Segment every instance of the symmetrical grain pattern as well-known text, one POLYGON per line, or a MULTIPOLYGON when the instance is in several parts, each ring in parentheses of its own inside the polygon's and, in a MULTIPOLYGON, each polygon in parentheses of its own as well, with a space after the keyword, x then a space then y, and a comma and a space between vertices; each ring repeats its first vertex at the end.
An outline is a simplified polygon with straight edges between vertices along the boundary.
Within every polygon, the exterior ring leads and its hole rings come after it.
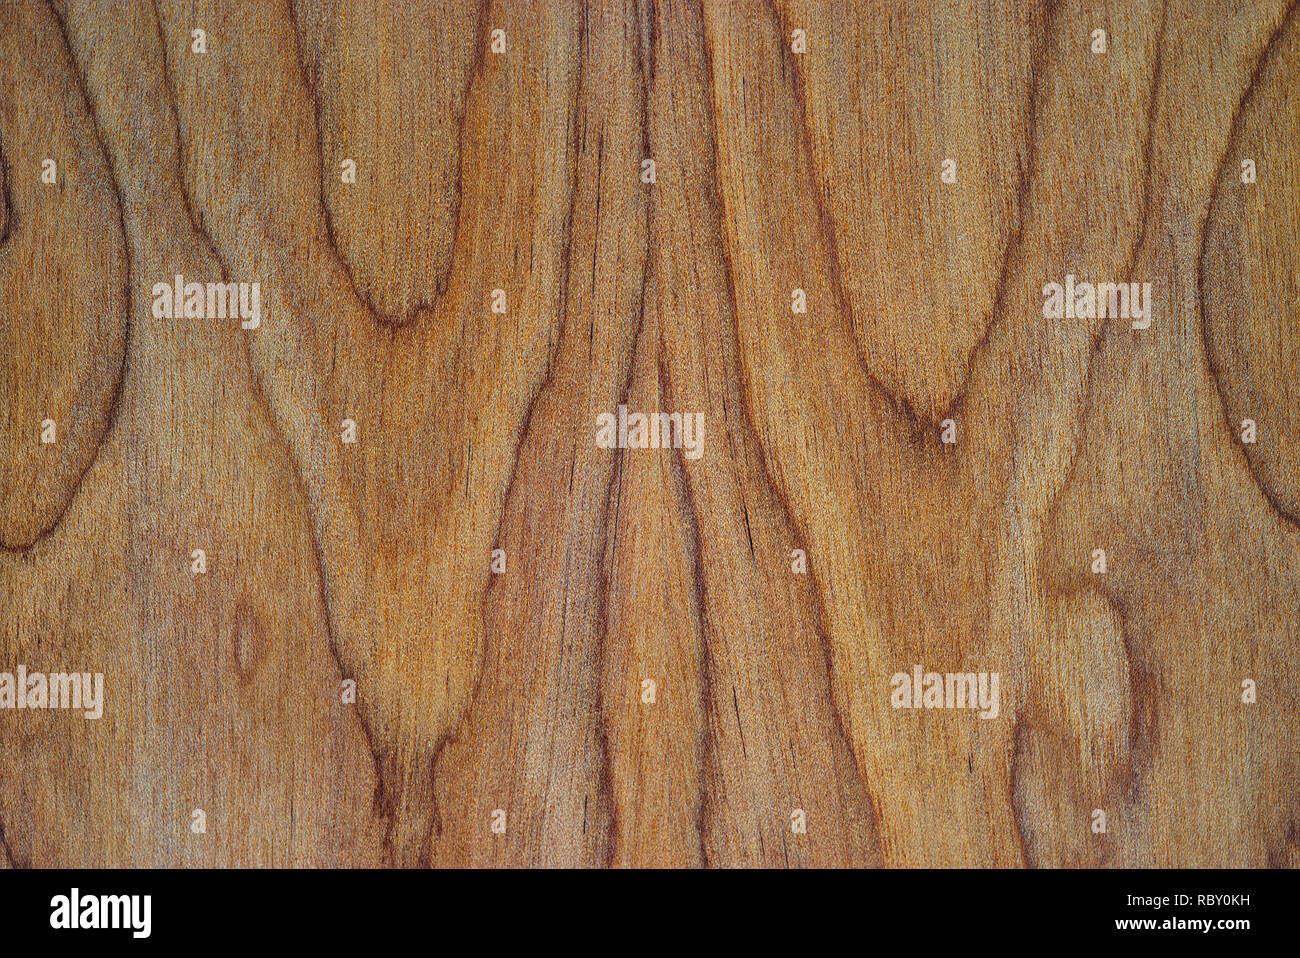
POLYGON ((1104 8, 1080 0, 906 3, 733 0, 574 0, 366 3, 345 0, 4 0, 0 24, 0 670, 104 673, 104 714, 0 707, 0 865, 1163 866, 1300 865, 1300 100, 1300 15, 1294 3, 1154 0, 1104 8), (1000 676, 997 712, 896 707, 896 677, 916 668, 1000 676), (1047 316, 1045 285, 1148 282, 1150 325, 1106 315, 1047 316), (596 426, 620 409, 701 417, 698 448, 606 448, 596 426), (159 316, 156 285, 259 284, 260 324, 233 315, 159 316))

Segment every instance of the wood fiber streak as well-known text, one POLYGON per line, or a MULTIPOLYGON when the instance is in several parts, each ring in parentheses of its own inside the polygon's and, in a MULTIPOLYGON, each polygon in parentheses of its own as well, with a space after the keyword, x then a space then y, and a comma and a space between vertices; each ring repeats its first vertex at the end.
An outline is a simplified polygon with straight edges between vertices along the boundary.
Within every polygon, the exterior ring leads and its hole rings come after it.
POLYGON ((10 0, 0 4, 0 670, 103 672, 105 713, 0 709, 0 866, 1300 866, 1300 12, 1294 0, 861 2, 806 0, 418 0, 10 0), (262 320, 154 318, 152 288, 180 274, 192 282, 259 282, 262 320), (1044 284, 1078 280, 1152 284, 1152 321, 1044 318, 1044 284), (892 676, 926 672, 998 672, 1000 712, 891 708, 892 676), (703 414, 703 450, 598 448, 596 418, 619 409, 703 414))

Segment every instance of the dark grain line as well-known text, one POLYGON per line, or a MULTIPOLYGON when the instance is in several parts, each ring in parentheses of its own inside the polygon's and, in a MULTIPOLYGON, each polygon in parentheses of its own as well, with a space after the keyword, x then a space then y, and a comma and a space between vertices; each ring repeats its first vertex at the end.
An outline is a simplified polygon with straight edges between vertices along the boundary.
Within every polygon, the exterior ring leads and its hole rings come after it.
MULTIPOLYGON (((1167 33, 1169 5, 1167 0, 1162 5, 1146 113, 1143 153, 1145 175, 1140 225, 1128 253, 1122 275, 1130 278, 1147 237, 1154 193, 1153 152, 1155 121, 1163 85, 1163 49, 1167 33)), ((1137 743, 1134 739, 1140 683, 1135 682, 1130 632, 1125 617, 1126 613, 1120 598, 1099 589, 1089 589, 1118 615, 1124 643, 1134 719, 1130 726, 1130 755, 1137 743)), ((1108 324, 1102 322, 1092 336, 1087 359, 1083 393, 1084 403, 1080 418, 1086 423, 1097 389, 1098 366, 1096 359, 1114 333, 1108 324)), ((1045 529, 1056 527, 1063 493, 1069 487, 1078 469, 1081 442, 1076 442, 1071 454, 1071 462, 1064 479, 1053 495, 1046 514, 1045 529)), ((1038 573, 1040 581, 1050 583, 1048 554, 1045 550, 1039 554, 1038 573)), ((1047 595, 1053 598, 1064 598, 1070 594, 1048 586, 1047 595)), ((1017 762, 1013 761, 1011 772, 1012 794, 1019 771, 1017 762)), ((1021 849, 1027 849, 1021 828, 1021 849)), ((1016 732, 1018 744, 1021 727, 1018 723, 1016 732)), ((1020 825, 1019 810, 1016 823, 1020 825)))
POLYGON ((908 439, 918 444, 927 430, 927 421, 913 408, 906 396, 896 395, 880 381, 868 363, 854 330, 852 305, 844 291, 837 237, 832 219, 816 177, 817 163, 812 149, 802 74, 793 59, 795 55, 782 41, 787 34, 787 26, 774 0, 765 0, 765 8, 776 29, 781 75, 791 77, 790 89, 799 130, 800 145, 803 150, 808 178, 818 225, 818 232, 825 242, 829 279, 836 305, 836 313, 842 333, 852 345, 857 362, 873 398, 906 424, 908 439))
MULTIPOLYGON (((783 523, 795 545, 807 555, 815 551, 809 548, 795 518, 795 510, 777 483, 770 466, 766 449, 745 398, 751 391, 750 372, 742 358, 739 309, 734 266, 722 235, 725 230, 725 209, 717 163, 718 150, 716 125, 710 108, 704 113, 709 124, 709 162, 713 191, 704 193, 703 200, 711 208, 713 221, 718 224, 719 233, 717 245, 723 265, 727 291, 727 313, 730 319, 732 341, 735 353, 743 435, 753 444, 765 491, 776 504, 783 523)), ((826 670, 829 710, 839 744, 853 760, 859 783, 870 806, 876 848, 883 854, 883 837, 880 831, 877 802, 833 694, 834 664, 828 606, 815 575, 809 574, 809 586, 816 612, 813 625, 826 670)), ((706 78, 710 91, 704 102, 713 104, 712 89, 716 73, 712 45, 704 25, 703 0, 698 0, 706 78)))
POLYGON ((158 0, 151 0, 150 4, 154 17, 154 30, 162 63, 161 76, 168 99, 167 108, 171 116, 176 138, 176 167, 180 199, 188 220, 195 233, 207 247, 210 254, 219 264, 221 281, 229 281, 230 273, 209 232, 196 212, 186 180, 187 156, 177 98, 171 78, 171 66, 161 25, 161 17, 158 10, 158 0))
MULTIPOLYGON (((1155 115, 1163 82, 1163 45, 1166 34, 1169 2, 1163 4, 1156 48, 1156 56, 1146 112, 1146 123, 1143 156, 1145 174, 1143 201, 1139 229, 1130 247, 1122 273, 1124 277, 1131 277, 1147 235, 1153 192, 1153 178, 1152 163, 1155 115)), ((1086 425, 1097 394, 1098 363, 1096 359, 1114 334, 1109 324, 1102 322, 1092 335, 1086 365, 1080 421, 1086 425)), ((1064 491, 1069 488, 1078 470, 1079 452, 1083 444, 1080 440, 1075 444, 1064 480, 1057 489, 1047 511, 1047 528, 1054 526, 1064 491)), ((1047 581, 1045 574, 1046 554, 1040 557, 1040 575, 1047 581)))
MULTIPOLYGON (((521 480, 519 470, 521 451, 525 449, 532 432, 534 415, 541 398, 552 385, 556 361, 561 350, 568 318, 570 281, 572 269, 573 231, 574 214, 577 203, 583 138, 587 123, 582 112, 587 75, 585 55, 578 58, 578 75, 574 84, 574 112, 570 145, 572 167, 569 179, 569 201, 563 228, 563 256, 558 284, 557 329, 548 346, 546 366, 541 379, 529 398, 517 432, 514 453, 492 539, 493 547, 498 549, 509 503, 513 500, 516 486, 521 480)), ((453 728, 442 735, 436 744, 431 759, 432 779, 436 784, 438 764, 447 744, 459 736, 477 701, 482 681, 481 671, 474 676, 466 707, 453 728)), ((494 577, 485 588, 479 614, 485 643, 492 641, 489 614, 489 600, 494 591, 506 587, 494 577)), ((576 45, 580 51, 584 47, 588 34, 587 8, 583 6, 576 45)), ((441 821, 436 811, 436 788, 434 798, 436 835, 441 836, 441 821)), ((480 27, 486 30, 485 19, 480 27)))
MULTIPOLYGON (((1240 127, 1245 110, 1264 74, 1268 70, 1283 35, 1292 24, 1300 5, 1296 0, 1292 0, 1279 25, 1271 35, 1255 65, 1244 91, 1234 109, 1223 154, 1216 165, 1207 212, 1200 225, 1201 232, 1197 260, 1197 304, 1200 317, 1200 331, 1209 373, 1215 387, 1223 414, 1223 424, 1230 437, 1235 437, 1236 431, 1230 418, 1228 394, 1223 382, 1221 358, 1208 332, 1209 321, 1205 300, 1205 261, 1207 256, 1210 227, 1219 209, 1225 170, 1240 134, 1240 127)), ((1241 444, 1230 438, 1228 445, 1233 449, 1232 455, 1241 463, 1252 482, 1281 520, 1293 529, 1300 529, 1300 516, 1287 507, 1268 486, 1241 444)))
MULTIPOLYGON (((131 279, 134 267, 122 209, 122 187, 99 126, 89 95, 83 71, 72 50, 64 23, 54 6, 47 0, 46 7, 55 23, 90 126, 90 130, 105 167, 109 171, 114 193, 118 230, 125 267, 123 298, 126 308, 123 324, 122 347, 103 422, 97 432, 88 437, 92 450, 85 464, 74 478, 63 507, 46 527, 23 545, 11 545, 0 540, 0 551, 12 552, 26 557, 58 528, 80 493, 86 476, 99 458, 100 452, 117 423, 129 357, 132 327, 131 314, 131 279)), ((17 213, 9 206, 11 213, 8 225, 11 229, 17 213)), ((7 175, 5 201, 9 202, 7 175)))
POLYGON ((374 303, 369 293, 358 286, 350 262, 339 246, 332 215, 326 196, 324 181, 326 164, 323 150, 319 80, 307 67, 303 57, 300 30, 294 0, 283 0, 292 34, 298 73, 311 100, 318 161, 318 199, 324 217, 329 248, 346 278, 350 290, 374 320, 392 328, 407 326, 420 317, 435 311, 445 298, 450 273, 454 263, 461 223, 461 203, 463 195, 463 179, 465 118, 469 108, 470 95, 481 73, 486 54, 488 0, 479 0, 477 5, 476 40, 475 56, 466 81, 464 99, 456 118, 458 146, 458 164, 454 206, 451 218, 451 241, 449 245, 449 262, 435 283, 435 297, 430 301, 421 300, 409 308, 405 316, 398 317, 382 312, 374 303))
POLYGON ((3 136, 0 134, 0 251, 2 253, 11 233, 11 214, 13 209, 12 198, 10 191, 10 167, 3 148, 3 136))
POLYGON ((1027 810, 1020 808, 1015 796, 1022 758, 1022 754, 1025 747, 1024 737, 1031 729, 1031 725, 1017 717, 1011 738, 1012 744, 1008 774, 1008 794, 1007 799, 1015 829, 1015 834, 1020 852, 1022 864, 1027 867, 1034 867, 1025 836, 1025 823, 1024 819, 1027 815, 1027 810))
POLYGON ((967 397, 970 380, 977 362, 986 348, 995 329, 1003 324, 1006 312, 1005 301, 1013 265, 1019 266, 1023 247, 1023 235, 1030 203, 1030 192, 1037 169, 1037 123, 1042 72, 1038 65, 1046 62, 1044 54, 1049 47, 1059 0, 1048 0, 1043 9, 1043 29, 1037 37, 1036 47, 1031 57, 1031 81, 1026 111, 1025 160, 1026 167, 1017 182, 1016 208, 1019 214, 1007 241, 990 311, 990 317, 968 355, 958 391, 943 418, 958 419, 967 397))
MULTIPOLYGON (((1128 252, 1121 276, 1131 278, 1139 255, 1144 247, 1149 232, 1154 189, 1153 150, 1155 121, 1163 82, 1163 50, 1168 21, 1169 2, 1163 3, 1156 45, 1156 56, 1146 112, 1146 126, 1143 151, 1144 177, 1143 197, 1138 230, 1128 252)), ((1102 322, 1092 335, 1086 365, 1084 388, 1085 404, 1082 417, 1085 422, 1097 387, 1098 365, 1095 360, 1109 342, 1118 334, 1110 324, 1102 322)), ((1066 482, 1062 484, 1061 489, 1067 488, 1076 463, 1072 461, 1066 482)))
MULTIPOLYGON (((693 620, 700 687, 700 716, 703 727, 696 730, 695 752, 699 763, 698 802, 695 821, 701 866, 710 867, 707 838, 713 795, 708 785, 718 766, 711 717, 718 707, 713 687, 714 679, 710 656, 704 571, 701 558, 702 543, 696 518, 696 510, 686 470, 685 448, 670 455, 673 490, 678 512, 687 528, 691 563, 693 620)), ((660 338, 656 363, 659 392, 664 397, 671 397, 670 383, 664 366, 662 340, 660 338)), ((675 404, 669 401, 668 408, 675 408, 675 404)))
POLYGON ((0 821, 0 852, 3 852, 4 856, 10 867, 17 869, 31 867, 29 862, 20 864, 13 852, 3 821, 0 821))
MULTIPOLYGON (((265 423, 283 455, 296 490, 307 512, 306 524, 325 629, 328 649, 342 678, 354 678, 345 664, 334 621, 335 615, 319 533, 305 476, 288 439, 281 428, 254 361, 249 337, 241 335, 240 340, 251 391, 261 406, 265 423)), ((171 67, 162 33, 156 0, 152 0, 163 63, 163 79, 170 98, 169 107, 176 130, 179 192, 190 223, 217 263, 222 281, 228 280, 231 272, 203 220, 202 213, 196 215, 185 173, 187 165, 184 129, 170 76, 171 67)), ((384 760, 364 709, 354 709, 355 714, 373 762, 376 783, 371 812, 384 821, 383 853, 391 862, 393 854, 392 835, 396 826, 398 797, 388 786, 384 760)))
POLYGON ((1052 16, 1060 0, 1050 0, 1045 9, 1043 33, 1037 37, 1037 48, 1031 58, 1031 85, 1027 110, 1026 150, 1028 169, 1022 172, 1017 182, 1016 222, 1006 241, 989 316, 975 342, 968 351, 960 384, 946 411, 934 420, 916 410, 905 395, 897 395, 880 380, 871 368, 854 329, 852 305, 844 290, 837 234, 816 177, 817 164, 813 150, 804 79, 794 54, 781 40, 787 33, 788 25, 773 0, 766 0, 766 7, 776 26, 783 74, 792 77, 791 89, 799 119, 800 137, 807 165, 820 232, 826 241, 830 279, 838 311, 845 321, 847 335, 869 388, 905 426, 905 435, 913 445, 923 446, 939 423, 948 418, 957 419, 964 402, 973 369, 995 326, 999 325, 1013 256, 1020 250, 1028 207, 1028 192, 1035 166, 1036 103, 1043 49, 1051 32, 1052 16))

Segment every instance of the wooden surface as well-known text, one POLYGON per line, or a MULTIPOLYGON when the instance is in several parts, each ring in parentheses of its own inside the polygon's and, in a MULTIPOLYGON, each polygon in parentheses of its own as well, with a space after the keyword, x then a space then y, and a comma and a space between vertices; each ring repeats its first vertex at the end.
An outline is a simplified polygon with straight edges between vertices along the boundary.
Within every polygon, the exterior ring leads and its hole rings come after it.
POLYGON ((1300 16, 1294 3, 747 2, 145 2, 0 2, 0 669, 103 672, 105 714, 0 710, 0 865, 651 865, 1294 866, 1300 863, 1300 16), (1066 278, 1153 284, 1152 322, 1043 318, 1043 285, 1066 278), (201 282, 260 282, 263 321, 153 318, 151 288, 180 274, 201 282), (702 413, 704 451, 598 448, 595 417, 618 408, 702 413), (1000 714, 891 708, 892 674, 999 672, 1000 714), (39 181, 45 157, 57 160, 57 184, 39 181))

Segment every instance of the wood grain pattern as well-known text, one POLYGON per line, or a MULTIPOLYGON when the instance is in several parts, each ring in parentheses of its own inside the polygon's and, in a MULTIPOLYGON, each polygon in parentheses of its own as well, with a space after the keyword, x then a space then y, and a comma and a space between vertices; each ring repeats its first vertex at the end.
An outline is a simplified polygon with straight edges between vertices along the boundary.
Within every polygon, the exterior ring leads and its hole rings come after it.
POLYGON ((1288 0, 871 3, 733 0, 350 3, 345 0, 5 0, 0 9, 0 669, 104 672, 104 718, 56 710, 0 710, 0 857, 5 865, 646 866, 1300 866, 1300 99, 1300 12, 1288 0), (1000 715, 891 708, 891 675, 926 671, 1000 673, 1000 715), (1043 286, 1066 278, 1152 284, 1152 322, 1043 318, 1043 286), (703 413, 703 451, 598 448, 595 422, 618 407, 703 413), (198 282, 259 282, 263 320, 154 318, 152 288, 179 275, 198 282))

